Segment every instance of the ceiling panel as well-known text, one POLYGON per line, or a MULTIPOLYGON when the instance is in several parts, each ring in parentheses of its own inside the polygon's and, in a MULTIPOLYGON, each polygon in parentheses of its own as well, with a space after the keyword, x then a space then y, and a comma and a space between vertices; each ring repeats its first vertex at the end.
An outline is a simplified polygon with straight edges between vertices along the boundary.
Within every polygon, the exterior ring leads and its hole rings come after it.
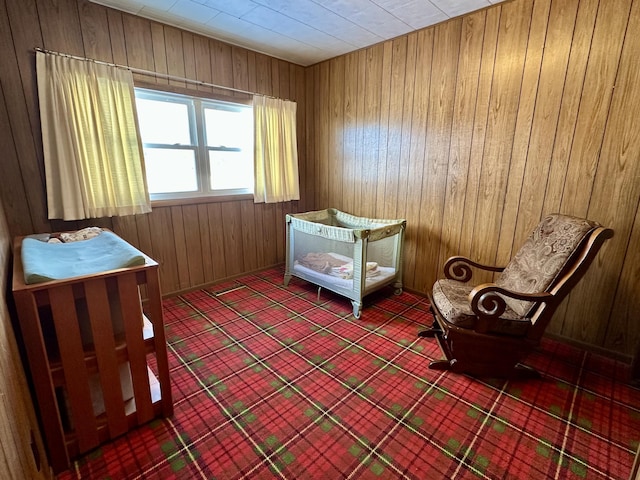
POLYGON ((490 6, 504 0, 232 0, 89 0, 97 3, 185 29, 306 66, 429 26, 463 14, 490 6))

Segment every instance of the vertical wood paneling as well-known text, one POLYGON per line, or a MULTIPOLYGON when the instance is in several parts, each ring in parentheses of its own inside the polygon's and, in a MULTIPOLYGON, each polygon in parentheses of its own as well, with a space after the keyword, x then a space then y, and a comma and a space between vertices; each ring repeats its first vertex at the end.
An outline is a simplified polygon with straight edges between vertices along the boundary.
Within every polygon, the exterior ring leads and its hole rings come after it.
POLYGON ((604 133, 604 129, 607 119, 623 42, 625 37, 631 0, 618 0, 613 2, 600 2, 588 60, 579 112, 574 134, 562 200, 561 210, 579 215, 586 215, 591 195, 604 133))
POLYGON ((524 172, 527 161, 527 152, 529 148, 535 106, 539 98, 537 94, 538 90, 541 66, 550 8, 551 0, 538 0, 533 4, 532 18, 527 45, 523 75, 515 127, 514 136, 502 215, 498 237, 497 251, 494 263, 502 265, 507 264, 512 255, 513 240, 519 208, 519 201, 522 188, 524 172))
MULTIPOLYGON (((378 185, 382 188, 376 188, 373 209, 369 216, 377 218, 382 216, 385 203, 385 187, 387 183, 385 176, 391 175, 390 168, 394 165, 394 160, 387 157, 390 132, 395 131, 395 118, 390 118, 395 109, 391 107, 391 77, 398 77, 398 67, 394 71, 393 58, 403 63, 406 59, 406 52, 394 56, 394 50, 399 47, 406 46, 407 37, 401 37, 396 40, 383 43, 382 64, 382 77, 378 88, 380 97, 380 111, 378 123, 378 136, 377 159, 376 163, 380 168, 378 185)), ((397 98, 402 92, 394 89, 394 108, 399 103, 397 98)), ((404 76, 404 69, 401 74, 404 76)))
MULTIPOLYGON (((640 7, 636 1, 561 0, 514 0, 393 40, 392 55, 386 42, 308 69, 307 89, 317 107, 306 140, 317 166, 307 181, 320 185, 342 166, 344 205, 352 207, 350 214, 407 218, 404 283, 410 288, 427 292, 448 255, 463 254, 485 263, 506 263, 543 215, 557 211, 591 218, 615 230, 615 238, 607 243, 586 276, 559 309, 548 331, 631 357, 640 339, 635 293, 638 289, 638 207, 640 203, 640 143, 636 120, 640 96, 637 63, 640 47, 634 33, 640 26, 640 7), (324 150, 336 135, 336 118, 329 122, 329 111, 342 101, 344 150, 324 150), (325 73, 345 63, 344 89, 327 88, 325 73), (362 74, 357 67, 355 57, 362 58, 362 74), (355 155, 351 146, 355 124, 355 155)), ((342 202, 331 189, 316 195, 320 208, 342 202)))
MULTIPOLYGON (((421 185, 424 172, 424 161, 426 138, 425 127, 429 110, 429 96, 433 47, 433 29, 419 31, 417 39, 417 61, 415 83, 415 90, 412 121, 411 141, 409 146, 410 156, 409 173, 406 184, 406 205, 400 205, 406 213, 396 215, 408 219, 408 226, 405 236, 404 261, 404 273, 406 285, 414 285, 416 270, 419 270, 415 261, 417 250, 417 221, 420 216, 420 207, 422 199, 421 185)), ((360 214, 356 210, 355 214, 360 214)))
MULTIPOLYGON (((627 289, 630 284, 621 282, 628 281, 623 275, 619 282, 618 277, 626 262, 637 265, 640 261, 640 251, 628 248, 640 197, 640 139, 636 117, 631 112, 640 112, 640 73, 637 63, 640 41, 637 34, 626 35, 621 58, 616 70, 615 85, 608 114, 592 193, 588 207, 587 216, 608 225, 614 225, 615 237, 603 247, 603 253, 571 295, 567 307, 580 321, 571 321, 565 330, 571 337, 590 343, 603 343, 607 349, 629 351, 636 346, 637 334, 628 335, 627 330, 629 319, 610 316, 610 324, 586 321, 593 312, 612 310, 617 288, 627 289)), ((625 27, 628 32, 636 32, 640 27, 640 2, 635 2, 628 23, 625 27)))
MULTIPOLYGON (((408 58, 408 36, 403 36, 393 41, 391 45, 392 55, 390 70, 388 118, 388 125, 385 145, 379 146, 381 171, 384 172, 380 177, 376 203, 376 218, 395 218, 395 205, 385 200, 389 198, 396 198, 398 194, 398 186, 400 170, 400 156, 402 137, 403 120, 405 109, 405 84, 410 90, 413 85, 406 82, 406 69, 408 58)), ((407 103, 407 110, 411 110, 410 103, 407 103)), ((385 127, 381 118, 381 130, 385 127)), ((383 91, 387 90, 383 86, 383 91)))
POLYGON ((330 76, 329 62, 323 62, 319 68, 319 79, 316 87, 318 91, 315 97, 317 108, 315 113, 319 116, 318 127, 321 133, 319 140, 316 145, 316 151, 317 155, 315 181, 317 182, 316 187, 316 208, 326 208, 331 207, 329 200, 329 188, 331 163, 329 147, 330 135, 330 106, 328 101, 330 89, 330 76))
POLYGON ((493 78, 478 194, 472 256, 482 262, 492 264, 495 259, 510 165, 512 161, 511 154, 514 139, 518 108, 519 97, 521 90, 532 6, 532 2, 510 2, 502 5, 502 16, 499 29, 493 78))
MULTIPOLYGON (((438 275, 444 258, 453 253, 469 255, 480 261, 506 261, 542 215, 555 211, 589 216, 616 230, 616 236, 606 245, 591 271, 556 314, 549 331, 631 355, 640 336, 640 328, 632 320, 636 279, 639 193, 637 163, 640 150, 633 128, 640 91, 633 66, 640 49, 631 32, 638 30, 638 3, 631 0, 515 0, 340 57, 305 69, 259 54, 81 0, 29 1, 0 3, 0 85, 2 92, 0 143, 4 155, 0 168, 4 181, 2 195, 12 235, 76 226, 85 223, 47 221, 32 47, 37 46, 180 75, 294 99, 298 102, 301 200, 282 205, 254 204, 249 201, 155 208, 151 214, 111 221, 115 230, 160 261, 164 293, 284 261, 284 213, 336 206, 358 215, 408 218, 405 251, 405 285, 424 292, 438 275)), ((153 83, 147 75, 135 79, 153 83)))
MULTIPOLYGON (((0 2, 0 84, 2 95, 0 106, 0 143, 3 153, 0 169, 4 181, 1 196, 4 202, 12 235, 80 228, 86 225, 98 225, 111 228, 160 262, 162 290, 165 294, 197 286, 284 261, 284 213, 298 209, 297 202, 265 206, 245 199, 221 204, 201 204, 155 207, 151 214, 111 219, 91 219, 78 222, 50 221, 46 219, 44 176, 33 50, 37 46, 56 51, 103 60, 161 73, 165 73, 286 98, 295 98, 302 114, 298 141, 302 171, 306 171, 306 85, 304 68, 140 17, 117 11, 85 0, 26 0, 22 2, 0 2)), ((134 74, 134 81, 172 85, 246 99, 246 95, 194 84, 142 74, 134 74)), ((311 198, 306 204, 312 209, 315 202, 311 198)))
POLYGON ((384 218, 403 218, 405 214, 404 210, 400 211, 400 205, 404 205, 406 202, 407 191, 404 187, 406 184, 411 163, 411 141, 412 125, 414 109, 415 83, 417 62, 418 40, 418 34, 414 33, 408 36, 407 43, 407 56, 405 68, 405 77, 404 88, 400 87, 404 92, 402 111, 402 132, 400 140, 400 151, 398 163, 398 172, 391 189, 397 193, 398 201, 396 205, 391 202, 385 202, 384 218))
POLYGON ((557 138, 556 132, 568 65, 572 36, 576 19, 578 0, 563 2, 553 2, 550 13, 544 55, 540 69, 540 78, 538 86, 538 92, 528 147, 527 156, 530 160, 526 164, 517 213, 518 217, 513 243, 520 246, 533 226, 538 222, 542 215, 545 196, 540 195, 540 186, 538 179, 548 179, 554 144, 557 138))
POLYGON ((452 136, 449 154, 449 163, 443 216, 445 220, 442 226, 441 242, 438 265, 443 265, 447 258, 460 252, 458 241, 463 225, 471 149, 474 129, 474 117, 476 109, 476 96, 473 94, 477 91, 485 25, 485 11, 473 15, 465 16, 462 20, 460 44, 455 91, 453 126, 455 132, 452 136))
POLYGON ((329 156, 328 160, 329 164, 329 180, 328 184, 329 194, 329 198, 333 198, 333 203, 331 207, 342 209, 344 200, 343 193, 343 184, 342 180, 343 171, 344 145, 344 121, 345 57, 340 57, 331 63, 329 82, 330 87, 329 98, 331 99, 329 115, 329 156))
POLYGON ((228 277, 226 268, 225 255, 225 226, 223 222, 221 204, 209 204, 207 206, 209 221, 209 235, 211 251, 211 257, 213 264, 214 280, 219 280, 228 277))
POLYGON ((480 72, 476 100, 470 157, 464 208, 462 229, 459 238, 459 251, 469 256, 475 239, 474 234, 483 153, 485 145, 489 111, 489 104, 493 80, 498 31, 502 12, 501 7, 486 10, 480 72))
MULTIPOLYGON (((54 478, 49 469, 45 451, 43 446, 33 405, 22 364, 6 300, 4 296, 0 302, 0 393, 0 462, 0 467, 5 478, 45 479, 54 478), (32 447, 42 461, 41 465, 36 465, 32 447), (31 445, 32 432, 34 436, 35 444, 31 445)), ((0 199, 0 291, 7 292, 12 289, 8 283, 11 278, 11 250, 12 240, 5 217, 5 212, 0 199)))
POLYGON ((2 178, 16 178, 17 185, 7 185, 7 191, 1 190, 8 216, 9 224, 12 229, 17 224, 22 232, 27 232, 31 229, 42 229, 46 223, 43 170, 38 165, 36 160, 38 153, 42 151, 41 142, 39 150, 35 145, 40 139, 39 135, 40 129, 35 126, 38 118, 37 113, 29 114, 25 107, 25 103, 32 110, 36 108, 37 103, 35 82, 27 67, 32 55, 31 50, 34 46, 28 42, 33 41, 37 47, 41 42, 40 30, 29 34, 22 29, 28 22, 29 16, 35 14, 36 9, 32 2, 27 2, 21 7, 11 4, 9 9, 5 2, 0 6, 0 62, 2 66, 0 73, 0 83, 5 99, 5 109, 10 120, 8 125, 2 129, 5 134, 2 151, 12 155, 15 150, 16 155, 15 160, 2 168, 8 170, 10 176, 2 178), (28 209, 28 213, 21 212, 25 217, 14 217, 13 213, 16 208, 21 210, 28 209), (30 179, 30 184, 25 186, 19 176, 30 179), (14 191, 22 187, 24 192, 14 191), (24 202, 24 206, 17 205, 18 202, 24 202), (13 29, 18 30, 13 37, 13 29), (15 26, 10 26, 13 19, 15 26))
POLYGON ((357 51, 345 56, 344 85, 344 92, 343 117, 344 121, 343 136, 343 153, 342 170, 339 178, 342 183, 342 207, 345 211, 349 212, 353 211, 355 206, 354 185, 358 173, 355 169, 356 143, 357 107, 358 56, 357 51))
MULTIPOLYGON (((381 96, 383 72, 382 68, 383 64, 385 44, 379 44, 366 50, 364 116, 363 142, 362 147, 363 151, 361 168, 362 176, 360 195, 360 215, 371 217, 375 216, 375 208, 379 155, 379 124, 381 104, 380 96, 381 96)), ((388 46, 391 42, 385 42, 388 46)))
MULTIPOLYGON (((419 228, 417 242, 416 265, 435 265, 438 259, 442 225, 448 166, 449 147, 451 138, 453 111, 454 104, 461 21, 457 20, 436 26, 434 30, 434 43, 426 131, 424 169, 422 180, 419 228)), ((417 288, 422 291, 426 291, 436 278, 431 270, 421 268, 416 271, 414 281, 417 288)))

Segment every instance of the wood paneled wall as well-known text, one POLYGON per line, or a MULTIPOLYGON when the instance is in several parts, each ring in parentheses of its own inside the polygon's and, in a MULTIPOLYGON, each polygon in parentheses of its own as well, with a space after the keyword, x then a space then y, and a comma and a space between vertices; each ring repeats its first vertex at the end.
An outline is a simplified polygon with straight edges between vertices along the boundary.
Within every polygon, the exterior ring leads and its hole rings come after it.
MULTIPOLYGON (((514 0, 306 68, 81 0, 0 0, 0 152, 1 191, 11 235, 78 228, 92 223, 109 227, 161 262, 163 293, 176 292, 284 261, 284 213, 332 206, 363 216, 402 217, 408 219, 405 284, 425 293, 438 275, 442 263, 450 254, 463 253, 485 262, 505 263, 544 214, 556 211, 589 217, 615 229, 615 237, 606 244, 594 265, 557 313, 548 331, 623 355, 634 355, 639 339, 640 283, 640 139, 634 113, 640 110, 640 37, 633 34, 640 26, 640 0, 514 0), (297 100, 302 201, 275 205, 256 205, 250 200, 158 207, 148 215, 80 222, 47 221, 33 47, 45 48, 297 100)), ((167 84, 165 79, 136 76, 136 81, 167 84)))
MULTIPOLYGON (((151 214, 73 222, 47 221, 46 198, 35 72, 35 47, 106 61, 143 69, 294 100, 298 103, 298 133, 302 175, 304 179, 305 88, 303 67, 82 0, 0 0, 0 84, 3 96, 0 105, 0 177, 2 181, 1 196, 5 203, 11 235, 77 229, 91 224, 110 228, 160 262, 163 293, 175 292, 284 262, 284 217, 286 213, 309 208, 304 200, 274 205, 254 204, 252 199, 226 202, 154 207, 151 214)), ((235 95, 223 90, 141 75, 133 75, 137 82, 176 86, 218 94, 235 95)))
POLYGON ((307 69, 307 170, 317 181, 307 183, 307 194, 314 197, 317 209, 332 206, 362 216, 407 218, 405 285, 425 293, 439 275, 446 257, 459 253, 487 263, 505 264, 543 215, 556 211, 591 218, 615 230, 615 237, 606 243, 590 270, 555 315, 549 332, 624 355, 634 355, 640 336, 640 130, 637 119, 640 108, 640 35, 640 0, 514 0, 318 64, 307 69))
POLYGON ((46 457, 19 353, 5 295, 10 294, 11 264, 11 238, 6 222, 3 206, 0 200, 0 291, 2 295, 0 302, 0 468, 2 478, 25 479, 44 479, 53 478, 46 457), (40 464, 36 464, 36 455, 38 460, 40 464))

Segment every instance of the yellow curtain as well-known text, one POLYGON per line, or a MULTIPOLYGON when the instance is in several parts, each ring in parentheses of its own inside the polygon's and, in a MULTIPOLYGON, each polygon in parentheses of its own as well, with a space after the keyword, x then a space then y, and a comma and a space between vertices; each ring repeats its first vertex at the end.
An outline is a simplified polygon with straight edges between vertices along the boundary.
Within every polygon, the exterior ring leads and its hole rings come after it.
POLYGON ((269 203, 290 201, 299 199, 299 188, 296 125, 296 103, 289 101, 254 95, 253 100, 255 139, 255 170, 254 203, 264 202, 269 203))
POLYGON ((36 52, 37 79, 41 118, 49 218, 69 220, 137 214, 151 211, 135 109, 135 100, 132 75, 128 70, 62 56, 36 52))

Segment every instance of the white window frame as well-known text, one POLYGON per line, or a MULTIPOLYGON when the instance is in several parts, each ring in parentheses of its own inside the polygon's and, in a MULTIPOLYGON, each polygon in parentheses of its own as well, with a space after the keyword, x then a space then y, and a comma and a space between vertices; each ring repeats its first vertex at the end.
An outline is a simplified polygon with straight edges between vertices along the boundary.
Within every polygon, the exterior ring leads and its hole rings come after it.
MULTIPOLYGON (((197 191, 150 193, 151 201, 173 200, 203 197, 211 197, 253 194, 253 176, 248 183, 251 187, 228 189, 210 189, 210 181, 211 175, 209 159, 209 151, 239 151, 239 147, 207 146, 204 112, 208 108, 238 111, 242 109, 252 109, 251 104, 234 102, 169 92, 141 87, 135 87, 136 98, 148 99, 156 101, 163 101, 186 105, 188 110, 191 145, 154 143, 143 143, 143 148, 171 149, 188 150, 193 151, 196 165, 197 191)), ((253 136, 253 129, 250 134, 253 136)))

